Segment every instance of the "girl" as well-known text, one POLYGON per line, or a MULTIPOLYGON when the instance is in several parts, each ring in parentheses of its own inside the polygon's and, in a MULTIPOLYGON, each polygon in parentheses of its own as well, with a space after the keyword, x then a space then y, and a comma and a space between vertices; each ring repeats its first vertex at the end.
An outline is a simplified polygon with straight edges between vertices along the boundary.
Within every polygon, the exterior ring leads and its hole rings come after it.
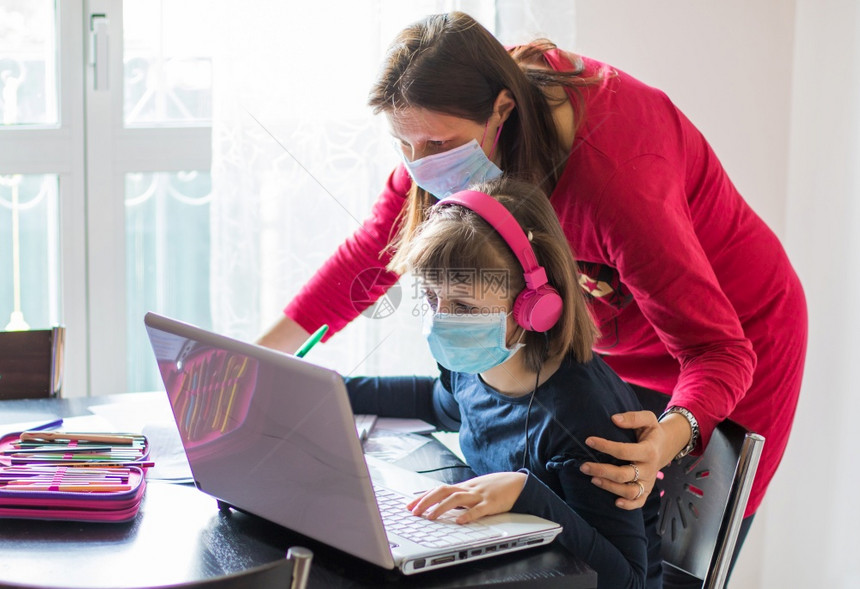
MULTIPOLYGON (((577 269, 556 217, 545 195, 535 186, 509 180, 497 180, 454 195, 434 206, 411 240, 402 244, 391 265, 398 271, 410 270, 423 281, 429 309, 425 316, 425 335, 442 372, 441 378, 359 378, 346 381, 355 413, 422 418, 444 429, 459 431, 460 446, 471 468, 481 476, 457 485, 445 485, 430 491, 407 506, 416 514, 434 518, 455 507, 466 508, 457 521, 464 523, 483 516, 511 510, 536 514, 564 525, 558 541, 597 571, 600 587, 660 587, 659 541, 653 524, 658 506, 657 495, 640 510, 623 511, 615 508, 611 494, 592 485, 579 466, 608 459, 583 444, 589 435, 621 442, 634 442, 635 434, 612 425, 611 414, 640 408, 633 392, 591 349, 596 334, 577 282, 577 269)), ((630 485, 642 496, 645 487, 637 480, 630 485)))

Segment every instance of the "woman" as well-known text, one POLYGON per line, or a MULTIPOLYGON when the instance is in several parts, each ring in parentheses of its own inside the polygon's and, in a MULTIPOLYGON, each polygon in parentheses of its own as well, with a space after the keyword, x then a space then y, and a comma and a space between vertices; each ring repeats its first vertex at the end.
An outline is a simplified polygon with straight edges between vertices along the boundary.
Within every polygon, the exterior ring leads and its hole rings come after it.
MULTIPOLYGON (((463 507, 456 520, 461 523, 508 511, 534 514, 560 523, 564 529, 557 541, 596 570, 600 587, 619 589, 627 587, 661 587, 659 538, 653 525, 659 506, 656 493, 642 510, 616 510, 611 494, 594 486, 578 467, 586 461, 608 458, 589 449, 582 441, 593 434, 628 443, 635 441, 635 433, 615 427, 611 414, 641 408, 633 391, 591 350, 596 331, 588 313, 569 246, 546 196, 531 184, 501 179, 452 195, 431 208, 428 217, 390 263, 395 270, 409 270, 421 280, 427 301, 423 328, 432 353, 440 365, 442 377, 389 377, 348 379, 347 384, 354 411, 396 417, 420 417, 444 429, 459 431, 460 445, 469 465, 479 476, 459 484, 440 486, 413 500, 406 508, 433 519, 456 507, 463 507)), ((644 486, 638 481, 631 485, 644 494, 644 486)))
MULTIPOLYGON (((285 309, 285 317, 260 339, 262 344, 290 351, 321 323, 329 323, 333 334, 361 312, 349 299, 350 284, 364 268, 385 266, 400 240, 408 240, 436 198, 502 172, 540 185, 548 195, 580 267, 582 284, 601 335, 594 348, 625 381, 665 394, 669 410, 659 420, 651 411, 625 412, 614 417, 618 425, 636 431, 638 443, 618 443, 592 436, 586 443, 627 463, 631 466, 586 463, 581 467, 596 485, 618 495, 617 506, 625 510, 642 507, 660 468, 677 456, 702 450, 716 424, 727 417, 767 438, 741 531, 740 547, 787 444, 802 377, 807 331, 806 307, 801 285, 776 237, 742 199, 704 138, 663 93, 599 62, 560 51, 547 41, 506 50, 481 26, 462 12, 432 16, 406 29, 395 39, 369 101, 377 112, 384 112, 403 151, 404 165, 395 169, 365 225, 346 241, 285 309), (642 497, 628 484, 635 471, 647 487, 642 497)), ((398 277, 392 272, 375 284, 372 293, 379 297, 398 277)))

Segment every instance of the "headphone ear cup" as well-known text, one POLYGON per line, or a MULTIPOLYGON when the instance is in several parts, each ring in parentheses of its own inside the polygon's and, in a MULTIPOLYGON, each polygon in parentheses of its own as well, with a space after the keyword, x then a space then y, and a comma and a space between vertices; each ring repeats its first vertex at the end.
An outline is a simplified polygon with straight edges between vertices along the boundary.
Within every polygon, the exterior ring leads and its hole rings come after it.
POLYGON ((545 332, 552 328, 558 321, 563 309, 563 302, 557 291, 551 285, 545 284, 536 289, 526 289, 518 295, 512 310, 514 318, 520 326, 529 331, 545 332))

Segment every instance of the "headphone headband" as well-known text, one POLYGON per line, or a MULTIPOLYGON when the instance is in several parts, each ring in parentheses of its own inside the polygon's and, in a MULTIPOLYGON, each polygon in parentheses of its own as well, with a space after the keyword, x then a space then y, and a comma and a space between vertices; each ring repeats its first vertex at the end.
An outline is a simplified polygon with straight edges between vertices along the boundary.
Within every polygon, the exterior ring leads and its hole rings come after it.
POLYGON ((527 288, 535 289, 547 283, 546 273, 543 267, 539 266, 532 247, 522 228, 507 208, 498 201, 485 193, 469 190, 465 190, 446 197, 439 201, 438 205, 451 204, 458 204, 475 212, 496 230, 511 249, 522 267, 527 288))
POLYGON ((545 269, 539 265, 533 249, 522 228, 507 208, 490 195, 477 191, 465 190, 443 198, 437 205, 457 204, 473 211, 490 224, 509 246, 521 265, 526 287, 516 298, 513 308, 513 315, 518 324, 526 330, 541 332, 546 332, 556 324, 563 310, 563 303, 559 294, 548 282, 545 269))

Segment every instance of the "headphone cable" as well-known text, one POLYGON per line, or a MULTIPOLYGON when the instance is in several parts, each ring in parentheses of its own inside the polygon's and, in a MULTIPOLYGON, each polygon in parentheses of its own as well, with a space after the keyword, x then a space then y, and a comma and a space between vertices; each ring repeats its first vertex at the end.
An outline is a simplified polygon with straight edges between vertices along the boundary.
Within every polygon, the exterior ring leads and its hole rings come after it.
MULTIPOLYGON (((530 461, 528 460, 529 438, 529 419, 532 406, 539 384, 542 361, 538 366, 536 376, 535 385, 529 399, 525 421, 524 444, 522 462, 522 468, 526 469, 528 465, 530 468, 530 461)), ((547 332, 544 332, 545 351, 549 349, 549 337, 547 332)))

